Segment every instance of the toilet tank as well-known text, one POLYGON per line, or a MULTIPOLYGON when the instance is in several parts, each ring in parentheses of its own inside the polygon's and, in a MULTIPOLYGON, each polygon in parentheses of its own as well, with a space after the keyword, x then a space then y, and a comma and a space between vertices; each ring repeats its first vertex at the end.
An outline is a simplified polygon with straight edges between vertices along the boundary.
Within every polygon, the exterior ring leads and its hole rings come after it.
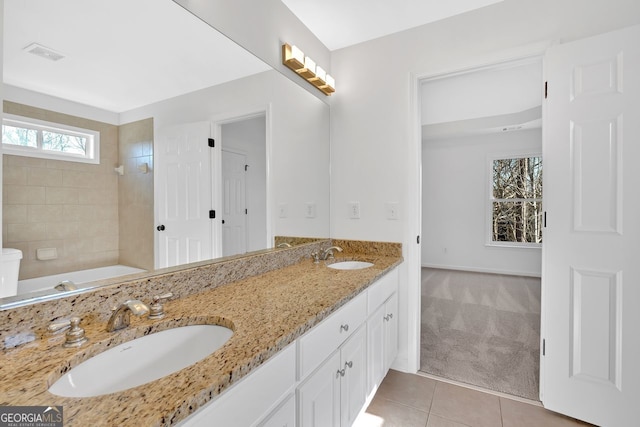
POLYGON ((17 287, 19 272, 20 261, 22 258, 22 253, 19 249, 3 248, 1 258, 2 265, 1 272, 0 293, 0 297, 5 297, 17 295, 17 287))

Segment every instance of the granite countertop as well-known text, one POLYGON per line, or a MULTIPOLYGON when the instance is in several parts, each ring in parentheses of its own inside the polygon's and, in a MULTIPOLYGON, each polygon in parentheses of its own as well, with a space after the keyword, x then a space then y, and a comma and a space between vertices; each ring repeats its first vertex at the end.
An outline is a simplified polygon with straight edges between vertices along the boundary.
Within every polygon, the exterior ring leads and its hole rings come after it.
POLYGON ((356 259, 374 262, 374 266, 359 270, 336 270, 328 268, 325 263, 315 264, 307 259, 287 267, 254 276, 199 293, 168 301, 165 305, 166 317, 156 321, 132 317, 129 328, 116 332, 106 332, 104 322, 87 315, 82 325, 90 342, 79 349, 63 349, 64 333, 43 338, 1 354, 0 405, 21 405, 64 406, 64 426, 115 425, 163 426, 176 424, 299 337, 402 261, 400 256, 361 256, 356 259), (193 324, 218 324, 231 328, 235 333, 221 348, 199 362, 175 373, 149 383, 121 392, 91 398, 65 398, 48 393, 48 387, 70 369, 90 357, 116 345, 153 332, 193 324))

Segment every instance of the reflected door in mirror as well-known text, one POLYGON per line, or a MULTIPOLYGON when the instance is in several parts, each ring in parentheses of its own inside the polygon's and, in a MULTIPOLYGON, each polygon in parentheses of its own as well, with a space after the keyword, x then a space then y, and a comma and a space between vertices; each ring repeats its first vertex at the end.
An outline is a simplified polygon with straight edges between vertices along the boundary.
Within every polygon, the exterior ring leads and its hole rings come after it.
POLYGON ((158 232, 158 268, 164 268, 213 258, 213 220, 209 214, 212 196, 211 172, 212 150, 208 143, 211 132, 211 124, 207 122, 199 122, 163 128, 158 132, 156 158, 156 169, 159 177, 157 181, 158 209, 158 223, 164 225, 164 230, 158 232))
POLYGON ((246 246, 246 218, 247 214, 246 201, 246 168, 247 162, 246 157, 243 153, 222 149, 222 156, 223 205, 223 223, 222 227, 223 237, 223 256, 228 256, 245 253, 247 251, 246 246))

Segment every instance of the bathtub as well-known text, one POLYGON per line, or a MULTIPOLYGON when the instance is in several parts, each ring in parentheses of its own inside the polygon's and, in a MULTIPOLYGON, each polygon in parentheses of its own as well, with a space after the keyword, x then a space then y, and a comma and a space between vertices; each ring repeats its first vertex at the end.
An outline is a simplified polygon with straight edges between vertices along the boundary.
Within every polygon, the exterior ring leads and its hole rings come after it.
POLYGON ((121 265, 113 265, 104 267, 70 272, 18 281, 17 291, 17 295, 46 290, 57 292, 54 288, 57 284, 65 280, 73 281, 78 289, 82 289, 84 284, 99 280, 107 279, 137 273, 141 273, 147 270, 121 265))

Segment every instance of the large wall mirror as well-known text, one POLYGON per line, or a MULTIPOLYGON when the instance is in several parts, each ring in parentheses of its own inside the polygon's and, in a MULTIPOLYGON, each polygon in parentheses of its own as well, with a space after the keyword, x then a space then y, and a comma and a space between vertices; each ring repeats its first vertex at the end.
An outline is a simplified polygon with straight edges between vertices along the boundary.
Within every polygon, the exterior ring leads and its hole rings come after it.
MULTIPOLYGON (((69 286, 57 286, 71 272, 125 265, 154 274, 155 269, 273 248, 277 237, 293 243, 329 236, 329 106, 170 0, 5 0, 3 45, 4 124, 26 134, 41 126, 33 147, 3 145, 3 247, 19 249, 22 254, 18 295, 0 299, 0 308, 65 294, 69 286), (52 133, 87 130, 99 133, 99 162, 83 162, 49 156, 52 144, 44 140, 52 133), (28 280, 47 277, 45 284, 28 285, 28 280)), ((79 288, 95 285, 75 283, 79 288)))

